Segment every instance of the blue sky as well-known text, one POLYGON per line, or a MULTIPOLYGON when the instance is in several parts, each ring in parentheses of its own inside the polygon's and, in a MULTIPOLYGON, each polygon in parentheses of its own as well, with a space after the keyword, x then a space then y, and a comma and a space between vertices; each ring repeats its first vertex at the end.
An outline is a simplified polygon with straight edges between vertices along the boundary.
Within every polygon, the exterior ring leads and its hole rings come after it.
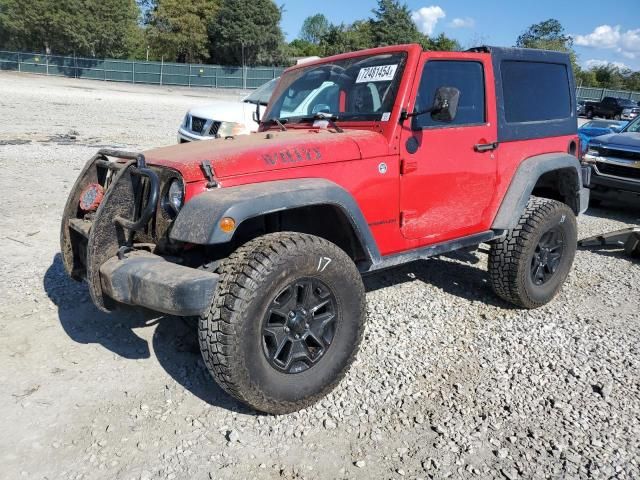
MULTIPOLYGON (((582 66, 610 62, 640 71, 640 0, 618 0, 606 2, 601 0, 566 1, 560 0, 503 1, 493 0, 471 1, 455 0, 407 0, 407 5, 415 14, 415 19, 423 33, 438 34, 442 32, 458 40, 464 46, 480 43, 502 46, 513 46, 519 34, 531 24, 550 18, 557 18, 575 39, 575 48, 582 66)), ((303 19, 316 13, 323 13, 334 23, 347 23, 370 16, 370 12, 376 5, 376 0, 324 0, 320 2, 305 0, 276 0, 278 4, 285 6, 282 27, 288 40, 293 40, 298 35, 303 19)))

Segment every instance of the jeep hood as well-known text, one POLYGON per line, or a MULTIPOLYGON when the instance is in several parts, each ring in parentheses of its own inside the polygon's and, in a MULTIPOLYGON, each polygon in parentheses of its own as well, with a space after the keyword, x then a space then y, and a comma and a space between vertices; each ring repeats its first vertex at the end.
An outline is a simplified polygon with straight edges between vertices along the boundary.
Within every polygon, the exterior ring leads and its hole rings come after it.
POLYGON ((216 179, 221 179, 260 172, 302 167, 311 165, 347 161, 389 154, 389 144, 382 134, 366 130, 345 130, 343 134, 321 129, 293 129, 285 132, 272 131, 240 136, 230 139, 218 139, 188 143, 155 149, 143 152, 148 164, 168 167, 179 171, 186 182, 202 181, 205 177, 200 164, 207 159, 212 165, 216 179))

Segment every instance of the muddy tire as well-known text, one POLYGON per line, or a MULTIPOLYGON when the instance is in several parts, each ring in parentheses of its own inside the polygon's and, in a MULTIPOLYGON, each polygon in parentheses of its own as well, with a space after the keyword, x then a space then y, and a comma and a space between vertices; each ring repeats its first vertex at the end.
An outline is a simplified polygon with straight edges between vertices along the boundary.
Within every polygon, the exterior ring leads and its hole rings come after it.
POLYGON ((275 414, 289 413, 309 406, 327 394, 340 382, 354 359, 364 331, 366 310, 364 288, 360 274, 350 257, 334 244, 315 236, 285 232, 262 236, 240 247, 220 267, 220 279, 210 311, 199 318, 199 342, 204 361, 217 383, 227 392, 242 402, 259 411, 275 414))
POLYGON ((525 308, 537 308, 551 301, 559 292, 572 266, 577 244, 577 226, 574 212, 566 205, 558 201, 543 198, 531 197, 524 213, 520 219, 516 228, 510 231, 504 239, 491 245, 489 260, 489 271, 491 284, 497 295, 514 305, 525 308))

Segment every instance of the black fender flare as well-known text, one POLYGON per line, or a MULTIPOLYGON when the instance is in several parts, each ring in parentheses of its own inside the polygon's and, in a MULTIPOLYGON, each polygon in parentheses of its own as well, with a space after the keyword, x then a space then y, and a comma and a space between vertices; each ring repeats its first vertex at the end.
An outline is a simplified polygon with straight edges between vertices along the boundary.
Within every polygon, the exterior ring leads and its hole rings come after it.
POLYGON ((211 190, 198 195, 185 204, 175 221, 169 237, 176 241, 201 245, 211 245, 227 243, 232 239, 234 232, 223 232, 219 227, 220 220, 226 217, 232 217, 238 226, 245 220, 271 213, 296 208, 317 205, 331 205, 337 207, 348 219, 365 253, 371 262, 377 261, 380 257, 378 248, 366 220, 353 196, 339 185, 326 179, 308 178, 265 182, 211 190))
POLYGON ((579 208, 573 211, 578 214, 586 210, 588 204, 589 190, 583 187, 582 168, 577 158, 567 153, 549 153, 530 157, 521 162, 513 177, 494 220, 492 226, 492 230, 509 230, 515 227, 524 211, 535 186, 542 175, 551 172, 564 169, 575 169, 577 182, 575 189, 578 196, 576 203, 579 208))

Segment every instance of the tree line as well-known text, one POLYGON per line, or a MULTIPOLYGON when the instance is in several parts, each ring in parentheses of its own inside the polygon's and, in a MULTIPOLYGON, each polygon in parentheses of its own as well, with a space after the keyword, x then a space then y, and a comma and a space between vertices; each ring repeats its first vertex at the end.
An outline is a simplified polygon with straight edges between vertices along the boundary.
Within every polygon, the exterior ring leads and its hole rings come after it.
MULTIPOLYGON (((379 0, 368 17, 351 23, 333 24, 321 13, 306 18, 296 39, 288 43, 280 25, 285 6, 280 7, 272 0, 79 0, 0 0, 0 49, 102 58, 144 59, 174 62, 236 65, 290 65, 296 57, 325 56, 379 46, 409 43, 417 43, 429 50, 460 50, 464 47, 457 41, 443 34, 428 36, 421 33, 411 18, 411 10, 400 0, 379 0)), ((551 19, 531 26, 517 38, 516 47, 541 48, 563 51, 571 54, 577 85, 640 91, 640 73, 618 68, 611 64, 584 69, 579 66, 571 38, 557 20, 551 19)))

